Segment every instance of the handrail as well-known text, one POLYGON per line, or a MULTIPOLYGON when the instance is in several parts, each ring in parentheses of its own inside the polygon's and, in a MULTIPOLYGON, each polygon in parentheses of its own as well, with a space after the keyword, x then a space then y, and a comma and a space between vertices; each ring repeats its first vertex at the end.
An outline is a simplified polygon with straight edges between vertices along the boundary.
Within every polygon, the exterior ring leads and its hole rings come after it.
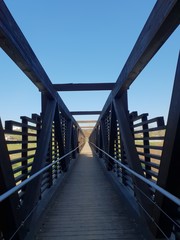
POLYGON ((128 167, 123 164, 116 159, 114 158, 103 150, 96 146, 94 143, 90 142, 89 143, 91 144, 99 150, 105 154, 115 162, 122 167, 135 176, 152 187, 161 193, 173 202, 179 206, 180 206, 180 199, 175 196, 167 191, 161 187, 152 182, 141 175, 132 170, 128 167))
POLYGON ((64 155, 60 158, 58 159, 54 162, 50 164, 49 164, 45 167, 40 170, 18 185, 12 188, 6 192, 1 195, 0 196, 0 203, 16 192, 26 185, 37 177, 41 174, 43 173, 50 168, 55 164, 58 162, 59 162, 67 156, 71 154, 71 153, 75 151, 85 143, 83 143, 81 144, 77 147, 71 151, 64 155))

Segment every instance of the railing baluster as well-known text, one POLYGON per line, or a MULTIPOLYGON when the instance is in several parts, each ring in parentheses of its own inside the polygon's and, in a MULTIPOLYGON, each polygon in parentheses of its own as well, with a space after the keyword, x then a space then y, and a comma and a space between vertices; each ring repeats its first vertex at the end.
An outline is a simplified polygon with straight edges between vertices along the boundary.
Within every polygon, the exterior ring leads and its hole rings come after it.
MULTIPOLYGON (((46 159, 48 151, 49 144, 51 136, 51 130, 55 112, 56 102, 52 100, 48 100, 47 103, 45 112, 43 113, 42 122, 42 127, 40 135, 38 142, 36 153, 34 159, 33 165, 32 166, 31 175, 35 173, 42 168, 45 164, 46 159)), ((27 216, 31 211, 36 204, 38 200, 40 195, 40 191, 41 183, 42 176, 41 176, 27 186, 23 204, 22 209, 22 214, 23 216, 27 216)), ((24 227, 24 231, 26 232, 27 230, 30 219, 29 220, 24 227)))
MULTIPOLYGON (((180 149, 179 145, 180 141, 180 86, 180 53, 179 55, 174 84, 171 101, 168 118, 167 127, 164 143, 162 155, 157 184, 170 192, 176 196, 180 198, 180 172, 179 174, 180 168, 180 161, 179 163, 180 155, 180 149)), ((158 192, 155 192, 155 200, 158 204, 162 208, 167 210, 169 214, 174 216, 179 220, 180 218, 178 208, 167 199, 158 192)), ((168 236, 171 234, 172 228, 172 223, 168 222, 162 213, 157 209, 154 213, 154 217, 159 224, 164 230, 168 236)), ((159 231, 155 228, 155 233, 159 236, 159 231)), ((179 239, 180 233, 178 230, 177 234, 179 239)))
MULTIPOLYGON (((134 141, 130 128, 129 119, 126 112, 124 110, 123 103, 120 99, 116 99, 115 101, 114 99, 114 106, 116 114, 117 120, 118 120, 122 138, 124 145, 127 157, 127 161, 130 168, 131 168, 138 173, 143 176, 144 175, 143 172, 139 159, 134 143, 134 141)), ((137 197, 144 207, 145 207, 146 211, 150 212, 151 210, 149 203, 148 205, 145 198, 144 200, 144 196, 141 195, 135 187, 135 191, 137 195, 137 197)), ((138 188, 139 188, 148 196, 150 196, 150 192, 148 188, 144 183, 141 182, 140 183, 138 179, 134 178, 133 179, 134 181, 138 188)))
MULTIPOLYGON (((20 221, 19 211, 20 203, 18 193, 14 193, 10 198, 5 200, 4 202, 0 204, 0 210, 1 214, 0 221, 0 229, 3 233, 3 237, 8 240, 11 236, 16 230, 19 225, 20 221)), ((15 186, 15 181, 9 156, 7 146, 5 140, 4 132, 1 121, 0 119, 0 194, 2 194, 15 186)), ((19 232, 18 235, 20 234, 19 232)))

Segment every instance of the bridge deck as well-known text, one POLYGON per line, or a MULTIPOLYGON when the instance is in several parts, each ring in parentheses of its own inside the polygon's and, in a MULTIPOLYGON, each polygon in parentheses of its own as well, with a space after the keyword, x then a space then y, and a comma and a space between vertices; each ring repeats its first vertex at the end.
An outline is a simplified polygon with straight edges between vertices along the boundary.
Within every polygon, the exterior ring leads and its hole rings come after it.
POLYGON ((80 156, 69 177, 66 181, 63 188, 60 192, 56 199, 49 209, 39 232, 37 235, 37 239, 50 239, 76 240, 104 239, 102 240, 111 239, 142 239, 141 234, 137 232, 124 207, 124 205, 119 198, 119 196, 113 188, 104 173, 96 159, 92 157, 92 153, 88 144, 86 144, 80 155, 80 156))

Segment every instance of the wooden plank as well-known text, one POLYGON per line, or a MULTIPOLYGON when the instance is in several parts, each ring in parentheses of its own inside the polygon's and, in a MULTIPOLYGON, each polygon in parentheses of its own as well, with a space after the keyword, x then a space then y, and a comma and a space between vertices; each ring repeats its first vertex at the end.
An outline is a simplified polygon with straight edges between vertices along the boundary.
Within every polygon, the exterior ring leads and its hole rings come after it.
MULTIPOLYGON (((180 188, 179 190, 180 182, 180 176, 179 172, 180 166, 180 150, 179 146, 180 140, 180 54, 179 56, 177 67, 173 89, 170 107, 169 112, 165 137, 162 155, 159 171, 158 179, 157 184, 171 193, 180 198, 180 188)), ((155 192, 155 202, 168 214, 175 219, 179 217, 177 215, 178 213, 178 207, 173 204, 167 199, 162 196, 159 192, 155 192)), ((168 221, 164 214, 157 209, 154 212, 155 221, 160 225, 165 233, 169 236, 172 229, 172 223, 168 221)))
POLYGON ((176 0, 166 1, 158 0, 153 9, 133 48, 131 53, 128 58, 117 80, 114 88, 110 94, 104 106, 102 111, 102 115, 99 117, 99 121, 105 113, 110 105, 114 97, 120 96, 127 90, 139 74, 144 68, 173 32, 178 26, 180 22, 180 1, 176 0))
MULTIPOLYGON (((2 202, 0 204, 0 228, 3 233, 4 240, 5 239, 10 239, 10 237, 14 234, 16 230, 19 226, 21 222, 19 211, 20 202, 19 197, 17 192, 12 195, 2 202)), ((1 121, 0 119, 0 194, 2 194, 14 187, 16 186, 16 185, 12 168, 8 152, 7 146, 5 140, 4 133, 1 121)))
POLYGON ((58 91, 93 91, 108 90, 112 90, 114 88, 115 84, 116 83, 81 83, 73 84, 75 83, 70 83, 68 84, 53 84, 55 90, 58 91))
POLYGON ((101 114, 101 111, 72 111, 71 114, 74 115, 97 115, 101 114))
POLYGON ((97 239, 95 240, 124 239, 130 240, 142 239, 141 234, 135 227, 135 225, 127 213, 125 201, 121 200, 120 196, 116 191, 104 173, 96 158, 93 158, 88 144, 86 144, 75 165, 70 176, 66 181, 62 190, 57 195, 55 200, 47 211, 42 223, 42 227, 39 231, 36 237, 32 238, 33 239, 45 240, 48 239, 78 240, 97 239))

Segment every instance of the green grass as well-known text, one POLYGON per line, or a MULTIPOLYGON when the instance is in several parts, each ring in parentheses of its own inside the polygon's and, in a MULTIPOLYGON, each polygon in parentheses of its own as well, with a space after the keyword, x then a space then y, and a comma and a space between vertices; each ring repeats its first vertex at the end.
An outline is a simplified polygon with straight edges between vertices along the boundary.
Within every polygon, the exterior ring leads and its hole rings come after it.
MULTIPOLYGON (((19 150, 23 149, 22 148, 22 144, 16 143, 12 144, 7 144, 8 151, 19 150)), ((21 153, 10 154, 10 160, 14 160, 22 157, 22 153, 20 152, 21 153)), ((21 166, 22 166, 22 162, 18 162, 20 163, 12 164, 12 168, 13 170, 21 166)), ((36 144, 34 143, 28 143, 28 148, 35 148, 36 146, 36 144)), ((21 175, 22 173, 22 171, 20 171, 14 174, 14 176, 15 178, 21 175)), ((28 156, 34 154, 35 154, 35 150, 28 152, 28 156)), ((29 163, 33 162, 33 158, 29 158, 31 159, 28 159, 28 163, 29 163)), ((18 135, 18 139, 16 138, 17 141, 21 141, 21 139, 18 135)), ((31 167, 29 167, 28 169, 29 171, 31 167)))

